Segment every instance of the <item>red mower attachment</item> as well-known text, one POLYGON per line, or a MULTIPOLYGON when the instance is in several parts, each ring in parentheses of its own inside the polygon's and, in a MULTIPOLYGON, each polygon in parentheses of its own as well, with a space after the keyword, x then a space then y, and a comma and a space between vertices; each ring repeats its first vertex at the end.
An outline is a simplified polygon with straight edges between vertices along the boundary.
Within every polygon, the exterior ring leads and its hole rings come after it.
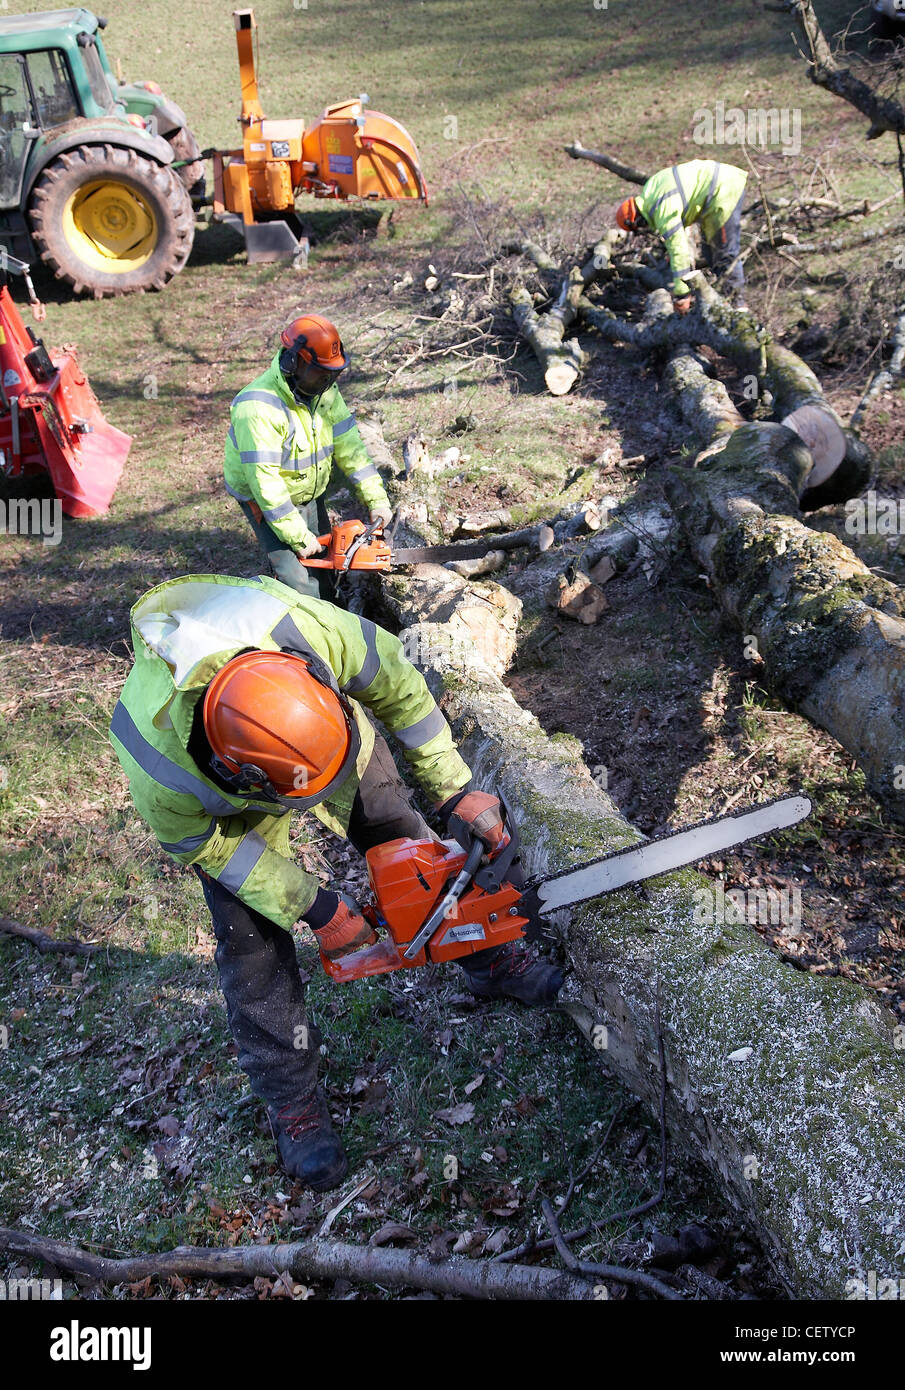
MULTIPOLYGON (((50 352, 24 323, 8 290, 4 276, 0 275, 0 473, 13 479, 49 472, 64 514, 74 517, 104 515, 108 510, 132 442, 131 437, 107 423, 71 344, 50 352)), ((7 255, 6 268, 24 275, 36 318, 43 318, 24 264, 7 255)))

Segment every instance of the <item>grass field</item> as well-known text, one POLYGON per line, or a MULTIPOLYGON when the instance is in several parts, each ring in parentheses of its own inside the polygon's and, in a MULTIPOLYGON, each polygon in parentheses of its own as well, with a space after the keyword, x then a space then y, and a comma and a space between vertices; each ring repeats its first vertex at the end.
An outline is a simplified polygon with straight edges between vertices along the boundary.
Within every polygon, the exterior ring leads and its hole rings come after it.
MULTIPOLYGON (((367 90, 373 105, 404 121, 419 145, 432 204, 386 215, 377 234, 345 210, 319 210, 309 272, 246 266, 239 242, 227 228, 199 226, 190 265, 160 294, 109 301, 78 299, 38 271, 48 342, 74 341, 109 419, 135 440, 109 517, 66 524, 59 547, 28 537, 0 536, 0 816, 0 912, 63 937, 91 938, 111 949, 92 958, 41 956, 0 937, 0 1015, 9 1045, 0 1054, 0 1220, 115 1251, 315 1230, 332 1202, 299 1195, 274 1165, 267 1125, 232 1057, 203 904, 194 879, 168 861, 133 811, 105 730, 129 665, 128 609, 149 586, 183 572, 257 572, 255 543, 222 485, 222 445, 231 397, 269 361, 280 326, 299 312, 319 309, 337 322, 355 358, 344 392, 351 403, 377 402, 393 452, 414 427, 444 445, 456 415, 472 415, 461 495, 542 514, 610 438, 633 456, 659 428, 656 404, 638 412, 633 370, 610 351, 582 388, 558 401, 542 394, 534 361, 512 341, 510 365, 476 351, 405 361, 418 344, 427 264, 469 272, 508 229, 562 246, 592 243, 625 190, 616 178, 560 152, 574 136, 647 169, 709 153, 692 143, 695 110, 715 104, 800 108, 802 153, 755 155, 770 189, 794 188, 818 155, 848 202, 895 191, 894 146, 864 144, 864 118, 806 82, 784 20, 745 0, 702 8, 636 0, 552 4, 545 0, 377 0, 263 0, 258 5, 261 95, 269 116, 312 116, 326 103, 367 90)), ((329 1040, 328 1079, 357 1176, 375 1180, 332 1230, 360 1240, 390 1218, 410 1224, 418 1240, 493 1252, 536 1220, 541 1196, 563 1192, 621 1102, 611 1149, 572 1206, 576 1221, 644 1199, 657 1183, 657 1135, 559 1017, 471 1007, 450 975, 336 991, 320 975, 310 943, 301 943, 314 1009, 329 1040), (455 1127, 436 1113, 470 1100, 475 1118, 455 1127)), ((691 745, 668 785, 640 787, 662 820, 698 807, 731 763, 760 743, 759 775, 783 785, 802 768, 825 793, 826 824, 874 824, 885 893, 898 886, 899 844, 839 748, 798 720, 777 740, 762 691, 743 699, 743 663, 689 571, 675 580, 695 619, 677 634, 666 607, 640 615, 624 610, 600 659, 616 665, 609 712, 614 722, 626 697, 657 710, 657 676, 674 643, 712 675, 707 747, 691 745)), ((105 44, 127 78, 155 78, 184 108, 203 145, 232 143, 240 101, 230 4, 120 1, 110 12, 105 44)), ((776 1289, 704 1176, 674 1162, 661 1228, 700 1218, 726 1234, 726 1278, 768 1295, 776 1289)), ((803 318, 802 283, 777 286, 754 272, 751 297, 793 336, 805 321, 839 312, 831 285, 803 318)), ((901 391, 874 409, 871 437, 887 487, 902 488, 901 391)), ((518 665, 519 697, 539 708, 575 659, 564 641, 553 673, 525 647, 518 665)), ((318 831, 298 848, 345 883, 360 882, 360 870, 318 831)), ((826 382, 834 403, 850 410, 871 369, 833 364, 826 382)), ((542 709, 548 727, 572 729, 568 690, 542 709)), ((601 1258, 640 1229, 617 1227, 590 1247, 601 1258)), ((844 0, 819 5, 828 31, 851 13, 844 0)), ((639 482, 626 472, 607 487, 628 498, 639 482)), ((546 619, 527 613, 529 635, 546 619)))

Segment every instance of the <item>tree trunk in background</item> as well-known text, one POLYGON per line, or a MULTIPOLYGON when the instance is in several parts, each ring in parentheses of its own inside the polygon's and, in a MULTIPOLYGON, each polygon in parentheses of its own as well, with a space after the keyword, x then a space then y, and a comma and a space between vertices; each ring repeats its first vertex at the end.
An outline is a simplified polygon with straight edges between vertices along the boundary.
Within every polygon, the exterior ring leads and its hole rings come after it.
POLYGON ((671 359, 665 380, 687 422, 706 447, 693 468, 669 468, 667 493, 692 549, 711 577, 714 594, 744 635, 754 637, 763 664, 758 678, 788 703, 828 731, 860 762, 870 787, 897 820, 905 820, 905 792, 895 786, 905 765, 905 600, 898 587, 871 573, 850 549, 831 534, 817 532, 800 521, 799 499, 811 466, 811 455, 795 433, 776 423, 745 423, 726 434, 713 401, 725 388, 708 378, 698 359, 688 351, 671 359))

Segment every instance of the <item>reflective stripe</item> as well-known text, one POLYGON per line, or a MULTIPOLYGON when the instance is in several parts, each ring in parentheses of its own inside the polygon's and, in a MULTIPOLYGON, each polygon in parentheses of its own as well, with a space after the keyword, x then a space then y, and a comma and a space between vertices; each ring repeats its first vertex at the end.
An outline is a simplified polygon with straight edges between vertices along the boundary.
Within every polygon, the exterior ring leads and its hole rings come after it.
POLYGON ((268 847, 266 841, 254 831, 250 831, 241 840, 222 871, 217 876, 217 883, 236 894, 242 886, 268 847))
POLYGON ((693 273, 694 269, 693 265, 679 270, 675 270, 673 273, 674 279, 682 279, 687 275, 693 273))
POLYGON ((271 630, 270 637, 279 644, 280 649, 304 657, 323 684, 338 692, 339 688, 335 674, 324 659, 319 656, 302 633, 288 612, 271 630))
POLYGON ((674 197, 675 196, 674 192, 667 192, 660 196, 653 204, 646 215, 648 216, 652 214, 660 204, 674 197))
POLYGON ((198 835, 188 836, 176 843, 167 843, 161 842, 161 847, 167 852, 173 854, 187 853, 195 851, 212 836, 216 828, 216 823, 213 819, 206 830, 198 835))
POLYGON ((285 452, 284 450, 284 459, 291 460, 283 465, 286 471, 302 472, 306 471, 323 459, 333 455, 333 444, 323 446, 313 453, 297 458, 292 460, 292 442, 291 440, 285 452))
POLYGON ((194 797, 208 813, 219 815, 239 815, 239 808, 220 794, 214 787, 208 785, 199 777, 174 762, 148 742, 138 729, 125 706, 118 701, 110 726, 111 732, 147 776, 169 790, 194 797))
POLYGON ((359 619, 366 646, 366 652, 363 664, 358 674, 348 681, 342 688, 348 692, 358 692, 364 690, 372 683, 379 671, 381 663, 376 644, 376 625, 370 620, 363 617, 359 619))
POLYGON ((287 500, 286 502, 274 508, 262 511, 263 518, 268 521, 278 520, 288 515, 296 510, 295 505, 291 500, 287 500))
POLYGON ((341 421, 333 426, 333 434, 334 440, 356 426, 356 422, 354 416, 350 414, 347 418, 341 421))
POLYGON ((282 451, 267 450, 248 450, 239 452, 242 464, 269 463, 281 463, 283 456, 282 451))
POLYGON ((671 169, 672 174, 675 182, 676 188, 682 202, 682 206, 683 218, 688 206, 688 202, 678 174, 678 166, 674 165, 671 169))
POLYGON ((238 452, 239 448, 232 424, 231 423, 228 433, 228 440, 238 452))
POLYGON ((224 485, 227 493, 240 502, 248 502, 252 500, 250 496, 238 492, 228 484, 230 483, 224 481, 224 485))
POLYGON ((681 221, 672 224, 660 234, 665 239, 674 235, 679 231, 683 229, 683 225, 681 221))
POLYGON ((719 177, 721 165, 716 161, 714 171, 701 211, 703 215, 708 208, 714 196, 719 177))
POLYGON ((393 730, 394 735, 404 747, 411 749, 419 748, 434 738, 447 727, 445 718, 437 705, 424 717, 406 729, 400 730, 393 730))
POLYGON ((230 409, 246 402, 255 402, 264 403, 280 409, 292 425, 293 421, 292 413, 288 404, 278 394, 262 390, 243 390, 235 397, 231 403, 230 409))
POLYGON ((349 475, 349 480, 353 483, 359 483, 373 476, 379 476, 378 470, 372 462, 349 475))

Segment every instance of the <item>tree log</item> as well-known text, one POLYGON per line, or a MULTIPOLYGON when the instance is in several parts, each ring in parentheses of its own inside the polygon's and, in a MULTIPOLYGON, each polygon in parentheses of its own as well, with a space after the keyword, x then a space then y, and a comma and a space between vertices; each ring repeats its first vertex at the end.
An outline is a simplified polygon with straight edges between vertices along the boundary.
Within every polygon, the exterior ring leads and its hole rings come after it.
MULTIPOLYGON (((647 296, 643 318, 637 324, 620 319, 609 310, 595 306, 584 296, 578 301, 582 318, 610 342, 624 342, 644 352, 679 348, 687 344, 705 345, 729 359, 758 382, 760 390, 769 392, 774 412, 782 418, 808 404, 826 415, 843 433, 845 451, 841 462, 814 487, 802 488, 800 508, 809 511, 856 495, 868 481, 871 464, 870 453, 851 428, 845 426, 824 396, 818 379, 801 358, 773 340, 747 313, 733 310, 707 283, 699 280, 694 309, 684 317, 672 313, 670 295, 660 288, 647 296)), ((702 378, 698 377, 698 388, 714 397, 702 378)), ((732 411, 724 417, 723 431, 731 427, 732 411)), ((704 432, 708 442, 714 437, 704 432)), ((724 407, 729 401, 724 392, 724 407)))
POLYGON ((516 327, 530 345, 543 369, 545 383, 550 393, 557 396, 566 394, 578 378, 585 357, 577 340, 563 341, 566 328, 574 318, 577 311, 577 299, 585 287, 580 270, 575 269, 563 301, 557 312, 540 315, 536 312, 531 295, 524 286, 516 285, 510 290, 509 298, 516 327))
POLYGON ((362 1248, 346 1243, 319 1239, 228 1248, 178 1247, 167 1252, 121 1258, 95 1255, 80 1248, 10 1228, 0 1227, 0 1249, 30 1260, 47 1262, 62 1270, 114 1285, 175 1274, 186 1279, 277 1278, 284 1270, 295 1278, 347 1279, 396 1287, 417 1287, 444 1294, 483 1299, 530 1300, 582 1300, 594 1297, 592 1282, 575 1275, 541 1267, 508 1265, 453 1256, 436 1261, 406 1250, 384 1247, 362 1248))
POLYGON ((570 144, 563 149, 571 157, 585 159, 607 169, 626 181, 640 185, 644 184, 650 176, 625 164, 611 155, 585 148, 577 138, 570 144))
POLYGON ((810 453, 791 431, 776 423, 742 424, 726 437, 697 405, 700 396, 715 389, 696 358, 689 351, 672 360, 665 378, 684 417, 708 447, 693 467, 668 469, 667 493, 698 559, 706 568, 724 611, 746 635, 754 636, 762 663, 760 678, 783 699, 825 729, 857 759, 871 788, 897 820, 905 820, 905 792, 896 787, 898 767, 905 765, 905 636, 905 595, 894 585, 874 574, 836 536, 811 530, 800 521, 798 503, 811 467, 810 453))
MULTIPOLYGON (((707 1164, 731 1203, 752 1224, 790 1292, 802 1298, 842 1298, 848 1274, 871 1268, 891 1278, 902 1270, 898 1250, 905 1211, 904 1061, 893 1045, 893 1019, 866 990, 848 981, 819 978, 788 967, 747 926, 702 923, 694 891, 708 886, 698 875, 686 871, 580 906, 569 914, 568 949, 575 970, 564 989, 563 1006, 595 1045, 600 1059, 656 1113, 660 1089, 657 999, 667 1070, 666 1117, 674 1142, 707 1164), (755 1049, 744 1063, 730 1058, 743 1044, 755 1049)), ((450 661, 445 629, 479 610, 489 626, 497 612, 513 622, 513 597, 493 582, 472 585, 426 566, 412 578, 393 573, 381 578, 383 600, 402 625, 405 648, 420 652, 419 663, 451 723, 478 786, 502 787, 518 815, 527 874, 542 874, 640 840, 585 768, 576 739, 548 739, 533 716, 520 708, 502 681, 513 643, 473 640, 461 662, 450 661)), ((804 470, 804 448, 792 433, 774 425, 804 470)))

